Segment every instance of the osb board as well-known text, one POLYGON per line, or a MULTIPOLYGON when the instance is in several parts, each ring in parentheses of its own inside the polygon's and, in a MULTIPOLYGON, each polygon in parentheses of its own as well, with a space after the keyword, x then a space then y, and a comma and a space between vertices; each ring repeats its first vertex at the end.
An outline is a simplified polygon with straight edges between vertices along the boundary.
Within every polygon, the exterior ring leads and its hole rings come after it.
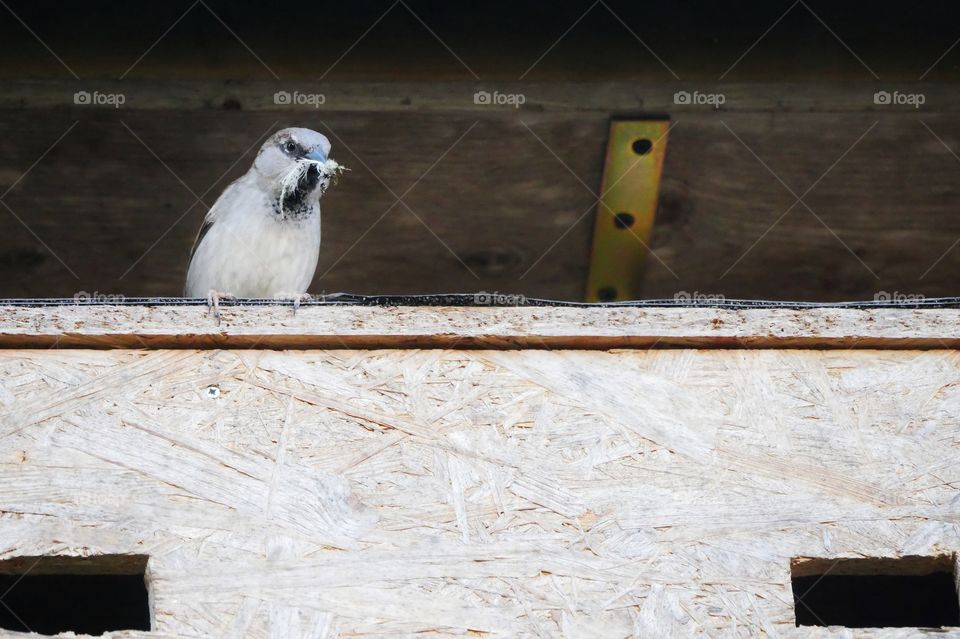
POLYGON ((253 304, 242 300, 236 305, 223 304, 219 321, 205 305, 29 305, 0 303, 0 347, 63 348, 462 348, 567 348, 600 349, 623 347, 646 348, 674 346, 780 348, 951 348, 960 344, 960 309, 859 308, 759 308, 743 309, 698 307, 502 307, 307 305, 295 311, 289 303, 253 304))
POLYGON ((780 348, 952 348, 960 345, 960 309, 856 308, 757 308, 740 310, 703 307, 486 307, 313 305, 294 310, 290 304, 221 306, 219 323, 205 305, 77 305, 41 306, 3 305, 0 300, 0 347, 69 348, 361 348, 567 348, 598 349, 624 347, 646 348, 674 346, 780 348))
MULTIPOLYGON (((419 95, 416 86, 323 86, 329 103, 315 110, 255 110, 278 89, 216 86, 199 92, 214 105, 200 110, 188 86, 123 85, 130 102, 119 110, 71 106, 3 109, 0 119, 0 192, 10 212, 0 205, 0 297, 72 296, 79 291, 151 296, 181 294, 193 240, 205 213, 228 183, 246 171, 260 139, 281 126, 308 126, 331 137, 333 156, 351 169, 323 200, 323 248, 311 291, 392 294, 487 290, 582 301, 610 116, 664 111, 677 87, 653 91, 631 85, 519 89, 532 100, 528 110, 474 106, 474 87, 460 85, 419 95), (191 100, 176 109, 151 109, 153 94, 191 100)), ((928 110, 880 110, 872 101, 873 87, 776 89, 730 87, 729 111, 667 109, 672 117, 660 202, 641 295, 666 298, 680 292, 759 298, 818 300, 872 299, 878 292, 933 296, 955 295, 960 257, 956 150, 960 139, 955 89, 930 93, 928 110)), ((55 99, 67 102, 79 87, 57 86, 55 99)))
POLYGON ((0 557, 110 553, 147 554, 155 629, 165 636, 314 637, 448 636, 557 637, 915 636, 915 630, 857 631, 794 628, 790 559, 947 554, 959 551, 957 485, 960 480, 960 357, 952 350, 906 351, 840 350, 461 351, 431 350, 242 351, 10 350, 0 352, 0 402, 3 406, 0 454, 0 557))

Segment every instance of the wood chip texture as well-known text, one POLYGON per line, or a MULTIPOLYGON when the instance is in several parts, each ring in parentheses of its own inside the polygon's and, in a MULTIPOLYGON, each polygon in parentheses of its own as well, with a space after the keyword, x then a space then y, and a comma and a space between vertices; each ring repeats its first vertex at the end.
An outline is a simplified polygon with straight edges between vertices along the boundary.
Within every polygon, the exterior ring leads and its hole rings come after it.
POLYGON ((154 633, 118 632, 116 637, 755 637, 909 637, 916 629, 796 628, 790 568, 794 558, 940 556, 960 551, 960 358, 954 350, 657 349, 653 350, 402 349, 260 350, 179 348, 174 350, 0 349, 0 560, 35 555, 146 554, 154 633))

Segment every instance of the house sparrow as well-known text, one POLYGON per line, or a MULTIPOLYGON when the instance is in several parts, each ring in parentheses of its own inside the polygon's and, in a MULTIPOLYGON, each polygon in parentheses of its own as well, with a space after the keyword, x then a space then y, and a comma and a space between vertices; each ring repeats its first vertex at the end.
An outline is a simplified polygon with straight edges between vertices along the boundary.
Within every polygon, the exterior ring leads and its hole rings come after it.
POLYGON ((326 136, 306 128, 288 128, 277 132, 265 142, 249 170, 225 189, 208 213, 194 243, 184 291, 185 297, 205 297, 219 320, 219 300, 229 297, 293 299, 295 310, 306 295, 317 265, 321 236, 319 199, 345 168, 328 157, 331 146, 326 136))

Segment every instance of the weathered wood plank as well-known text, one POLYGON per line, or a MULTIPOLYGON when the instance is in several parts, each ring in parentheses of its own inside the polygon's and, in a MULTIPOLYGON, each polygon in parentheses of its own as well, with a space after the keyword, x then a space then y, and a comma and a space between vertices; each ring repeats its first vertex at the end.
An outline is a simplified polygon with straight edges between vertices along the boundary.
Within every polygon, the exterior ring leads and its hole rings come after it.
MULTIPOLYGON (((0 206, 0 257, 0 297, 71 296, 78 291, 154 295, 181 295, 191 245, 207 209, 227 184, 248 169, 261 137, 282 126, 310 126, 328 135, 336 150, 332 155, 351 170, 323 199, 323 246, 312 292, 349 290, 366 293, 513 291, 524 271, 543 255, 522 286, 541 297, 579 299, 583 293, 593 197, 517 118, 500 113, 482 119, 471 113, 421 115, 414 113, 299 113, 223 111, 158 113, 154 111, 56 112, 39 120, 29 109, 0 119, 0 135, 14 148, 0 159, 0 182, 10 184, 79 118, 79 124, 3 200, 29 229, 0 206)), ((589 184, 599 184, 600 158, 606 145, 606 117, 597 114, 571 126, 570 118, 533 113, 527 124, 589 184)))
MULTIPOLYGON (((0 208, 0 297, 69 297, 79 291, 151 296, 181 294, 189 251, 206 209, 193 194, 210 206, 228 182, 246 170, 259 137, 283 125, 312 126, 332 137, 334 156, 352 170, 323 199, 323 247, 312 291, 382 294, 499 291, 553 299, 583 300, 597 190, 611 111, 550 108, 544 110, 478 109, 465 92, 463 109, 455 109, 453 88, 447 107, 373 112, 356 103, 312 111, 189 109, 10 109, 0 119, 0 185, 13 187, 0 208), (24 173, 75 122, 76 126, 21 180, 24 173)), ((957 293, 954 275, 960 268, 957 165, 950 150, 960 149, 960 123, 950 112, 830 111, 825 101, 820 112, 724 112, 674 109, 651 255, 644 274, 643 297, 670 297, 679 292, 721 294, 728 297, 833 301, 872 298, 880 292, 941 297, 957 293), (803 200, 813 213, 793 199, 812 187, 803 200)), ((865 109, 874 109, 871 92, 854 92, 844 99, 864 101, 865 109)), ((660 106, 637 94, 634 112, 660 106)))
POLYGON ((7 348, 432 348, 479 347, 505 349, 577 348, 585 349, 673 347, 722 348, 952 348, 960 346, 960 309, 837 308, 763 309, 596 307, 437 307, 303 306, 296 312, 289 306, 221 306, 222 318, 219 325, 205 306, 116 306, 68 305, 40 307, 0 306, 0 347, 7 348))
POLYGON ((916 3, 910 11, 870 10, 844 3, 809 3, 807 7, 748 0, 734 7, 705 1, 683 6, 607 0, 603 4, 557 3, 546 12, 539 3, 493 0, 467 9, 428 2, 339 4, 328 2, 271 7, 211 0, 195 6, 137 3, 127 6, 101 0, 66 7, 52 15, 22 0, 11 5, 30 30, 14 19, 0 23, 0 35, 6 45, 0 73, 22 77, 68 78, 71 73, 32 36, 36 33, 82 78, 233 79, 421 79, 427 81, 480 77, 486 80, 600 78, 633 81, 713 80, 722 75, 736 80, 777 81, 804 79, 911 81, 922 75, 937 81, 957 81, 958 51, 951 50, 960 13, 953 4, 928 0, 916 3), (308 25, 313 35, 308 54, 289 43, 290 24, 308 25))
POLYGON ((960 193, 953 178, 960 166, 951 152, 960 149, 960 129, 941 117, 916 114, 771 114, 766 117, 736 114, 701 117, 679 116, 671 133, 652 248, 664 262, 649 260, 643 294, 652 297, 668 297, 677 291, 721 294, 734 298, 828 300, 873 299, 877 293, 937 296, 956 289, 952 276, 960 267, 960 253, 954 244, 960 237, 960 193))
POLYGON ((261 111, 322 117, 331 112, 472 112, 483 119, 498 112, 530 115, 536 113, 655 113, 696 114, 711 110, 710 105, 677 103, 675 93, 682 90, 724 95, 717 113, 883 113, 897 112, 925 115, 960 111, 960 90, 953 84, 910 81, 896 81, 896 90, 903 94, 923 94, 923 104, 874 104, 873 94, 888 85, 874 81, 764 82, 719 82, 714 78, 675 83, 640 81, 520 81, 513 79, 442 81, 362 81, 310 82, 298 79, 288 81, 222 80, 120 80, 101 78, 94 80, 74 80, 0 79, 0 110, 33 110, 39 117, 48 109, 68 109, 78 115, 99 107, 76 105, 72 96, 78 91, 124 95, 123 110, 203 111, 261 111), (523 95, 523 104, 495 106, 475 101, 474 96, 478 91, 523 95), (323 96, 323 103, 305 100, 278 106, 274 96, 278 91, 323 96))

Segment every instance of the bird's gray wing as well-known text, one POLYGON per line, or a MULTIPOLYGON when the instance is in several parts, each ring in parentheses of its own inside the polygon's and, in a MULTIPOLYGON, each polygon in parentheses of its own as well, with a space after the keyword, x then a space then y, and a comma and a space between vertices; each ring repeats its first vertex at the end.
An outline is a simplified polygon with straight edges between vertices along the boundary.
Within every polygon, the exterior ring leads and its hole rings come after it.
POLYGON ((226 187, 221 195, 207 213, 203 223, 197 235, 190 252, 190 257, 191 261, 197 251, 202 241, 218 218, 222 216, 223 210, 225 206, 224 203, 230 201, 231 193, 235 192, 237 185, 246 175, 233 182, 226 187))
POLYGON ((214 224, 214 220, 209 216, 207 216, 204 221, 204 222, 197 235, 190 252, 190 258, 192 259, 203 239, 214 224))

